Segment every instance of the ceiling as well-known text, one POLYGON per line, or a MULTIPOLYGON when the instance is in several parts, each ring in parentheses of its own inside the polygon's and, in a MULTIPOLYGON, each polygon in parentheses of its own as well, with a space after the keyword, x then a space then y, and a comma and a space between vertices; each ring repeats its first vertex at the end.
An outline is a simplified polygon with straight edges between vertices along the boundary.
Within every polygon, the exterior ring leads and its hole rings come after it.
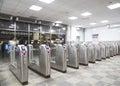
POLYGON ((97 24, 96 26, 104 25, 99 22, 102 20, 109 20, 109 23, 116 23, 120 22, 120 8, 113 10, 109 10, 107 7, 110 3, 111 2, 115 3, 118 2, 120 3, 120 0, 55 0, 53 3, 49 4, 43 3, 37 0, 0 0, 0 13, 10 14, 15 16, 30 17, 36 17, 36 18, 41 20, 54 21, 52 22, 59 20, 59 21, 63 21, 64 24, 67 24, 71 26, 76 25, 82 25, 84 27, 92 27, 88 24, 95 21, 97 24), (41 7, 43 7, 43 9, 37 12, 35 11, 30 10, 29 7, 32 5, 37 5, 41 7), (84 17, 80 15, 81 13, 85 12, 88 11, 92 13, 92 15, 88 17, 84 17), (67 18, 71 16, 75 16, 79 18, 76 20, 70 20, 67 18))

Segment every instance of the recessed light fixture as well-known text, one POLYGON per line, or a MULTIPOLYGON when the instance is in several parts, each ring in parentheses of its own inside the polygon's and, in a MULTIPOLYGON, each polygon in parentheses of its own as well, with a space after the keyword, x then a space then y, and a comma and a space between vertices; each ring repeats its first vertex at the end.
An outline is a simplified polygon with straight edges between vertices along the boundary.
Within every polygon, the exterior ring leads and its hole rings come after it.
POLYGON ((91 29, 95 31, 97 29, 91 29))
POLYGON ((62 23, 62 21, 55 21, 55 23, 62 23))
POLYGON ((61 25, 59 24, 54 25, 57 26, 57 27, 61 25))
POLYGON ((81 14, 82 16, 86 17, 91 15, 93 14, 89 12, 85 12, 81 14))
POLYGON ((81 25, 76 25, 73 27, 84 27, 81 25))
POLYGON ((111 25, 111 27, 120 27, 120 25, 118 24, 114 24, 116 25, 111 25))
POLYGON ((54 1, 56 0, 39 0, 39 1, 49 4, 53 2, 54 1))
POLYGON ((112 10, 113 9, 115 9, 120 8, 120 3, 116 3, 108 6, 107 7, 112 10))
POLYGON ((54 30, 50 30, 50 33, 54 33, 54 30))
POLYGON ((68 18, 71 20, 75 20, 79 18, 78 17, 72 16, 68 18))
POLYGON ((64 30, 66 30, 66 28, 61 28, 64 30))
POLYGON ((90 23, 90 25, 96 25, 98 23, 90 23))
POLYGON ((36 11, 39 11, 43 8, 35 5, 33 5, 28 9, 36 11))
POLYGON ((35 31, 39 29, 34 29, 35 31))
POLYGON ((110 21, 106 20, 102 20, 101 23, 108 23, 110 21))

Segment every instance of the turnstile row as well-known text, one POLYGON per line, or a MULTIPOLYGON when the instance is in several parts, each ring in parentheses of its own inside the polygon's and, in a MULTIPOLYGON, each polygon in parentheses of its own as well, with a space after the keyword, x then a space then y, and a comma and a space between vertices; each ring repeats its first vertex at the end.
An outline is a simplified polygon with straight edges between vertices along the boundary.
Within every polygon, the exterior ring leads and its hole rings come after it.
POLYGON ((11 59, 10 69, 12 72, 19 80, 22 84, 27 84, 28 82, 28 67, 34 71, 46 77, 50 77, 51 72, 51 68, 55 69, 62 72, 66 72, 67 70, 67 66, 74 68, 79 68, 79 64, 89 65, 87 64, 90 62, 95 63, 96 60, 100 61, 103 59, 109 58, 116 55, 120 54, 120 44, 119 42, 111 43, 102 42, 97 44, 91 43, 84 44, 84 43, 78 45, 72 44, 62 46, 61 44, 55 44, 52 46, 42 45, 37 49, 33 48, 33 46, 32 45, 28 45, 28 51, 27 49, 24 45, 12 46, 10 51, 10 55, 11 59))

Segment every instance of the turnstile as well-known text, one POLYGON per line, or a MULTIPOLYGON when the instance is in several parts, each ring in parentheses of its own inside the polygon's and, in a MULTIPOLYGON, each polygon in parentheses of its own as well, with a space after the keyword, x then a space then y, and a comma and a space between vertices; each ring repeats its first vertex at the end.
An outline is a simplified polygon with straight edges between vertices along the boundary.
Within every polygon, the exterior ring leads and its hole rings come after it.
POLYGON ((11 46, 10 53, 10 60, 11 62, 9 68, 10 70, 22 84, 28 84, 28 63, 27 52, 27 48, 23 45, 19 45, 17 46, 11 46))
POLYGON ((102 43, 98 44, 100 45, 100 56, 102 59, 106 59, 106 55, 105 51, 106 49, 104 44, 102 43))
POLYGON ((80 44, 78 47, 78 52, 79 64, 85 65, 88 66, 88 54, 87 56, 88 51, 87 46, 84 44, 80 44))
POLYGON ((100 53, 101 55, 100 50, 101 52, 100 45, 98 44, 94 44, 95 49, 95 53, 96 61, 101 61, 101 56, 100 53))
POLYGON ((66 49, 67 47, 66 51, 67 65, 70 67, 77 69, 79 68, 79 64, 78 53, 78 48, 73 44, 68 44, 67 46, 66 44, 66 49))
POLYGON ((96 59, 95 54, 95 49, 93 44, 92 43, 88 43, 87 46, 88 52, 87 53, 88 59, 90 63, 95 63, 96 59))
POLYGON ((66 55, 66 51, 62 45, 60 44, 55 44, 50 46, 51 50, 51 67, 54 69, 64 73, 67 71, 67 66, 66 55))
POLYGON ((113 57, 114 55, 114 47, 113 47, 111 42, 108 43, 110 52, 110 57, 113 57))
POLYGON ((120 42, 118 42, 118 52, 120 56, 120 42))
POLYGON ((113 42, 114 52, 114 56, 118 55, 117 54, 117 47, 115 43, 116 42, 113 42))
POLYGON ((119 46, 117 42, 115 42, 116 48, 116 55, 120 54, 119 53, 119 46))
POLYGON ((41 75, 47 78, 49 78, 51 73, 50 58, 51 60, 50 55, 50 50, 49 46, 45 45, 38 46, 40 47, 37 49, 33 48, 33 45, 29 44, 28 47, 28 55, 29 59, 28 62, 29 60, 28 65, 29 63, 28 67, 32 70, 41 75))
POLYGON ((0 44, 0 59, 2 56, 2 48, 0 44))

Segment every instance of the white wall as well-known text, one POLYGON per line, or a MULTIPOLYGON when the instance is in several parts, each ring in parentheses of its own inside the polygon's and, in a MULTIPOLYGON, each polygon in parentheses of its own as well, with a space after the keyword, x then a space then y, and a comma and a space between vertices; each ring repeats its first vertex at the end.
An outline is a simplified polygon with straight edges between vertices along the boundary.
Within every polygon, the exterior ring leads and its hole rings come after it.
POLYGON ((85 36, 85 41, 92 41, 93 39, 92 38, 92 34, 99 34, 98 41, 115 41, 120 40, 120 28, 114 28, 108 29, 108 27, 100 27, 98 28, 86 29, 85 36))
POLYGON ((83 30, 77 31, 77 28, 75 27, 68 27, 66 40, 68 42, 72 41, 76 42, 76 37, 79 36, 80 36, 80 41, 83 41, 83 30))

